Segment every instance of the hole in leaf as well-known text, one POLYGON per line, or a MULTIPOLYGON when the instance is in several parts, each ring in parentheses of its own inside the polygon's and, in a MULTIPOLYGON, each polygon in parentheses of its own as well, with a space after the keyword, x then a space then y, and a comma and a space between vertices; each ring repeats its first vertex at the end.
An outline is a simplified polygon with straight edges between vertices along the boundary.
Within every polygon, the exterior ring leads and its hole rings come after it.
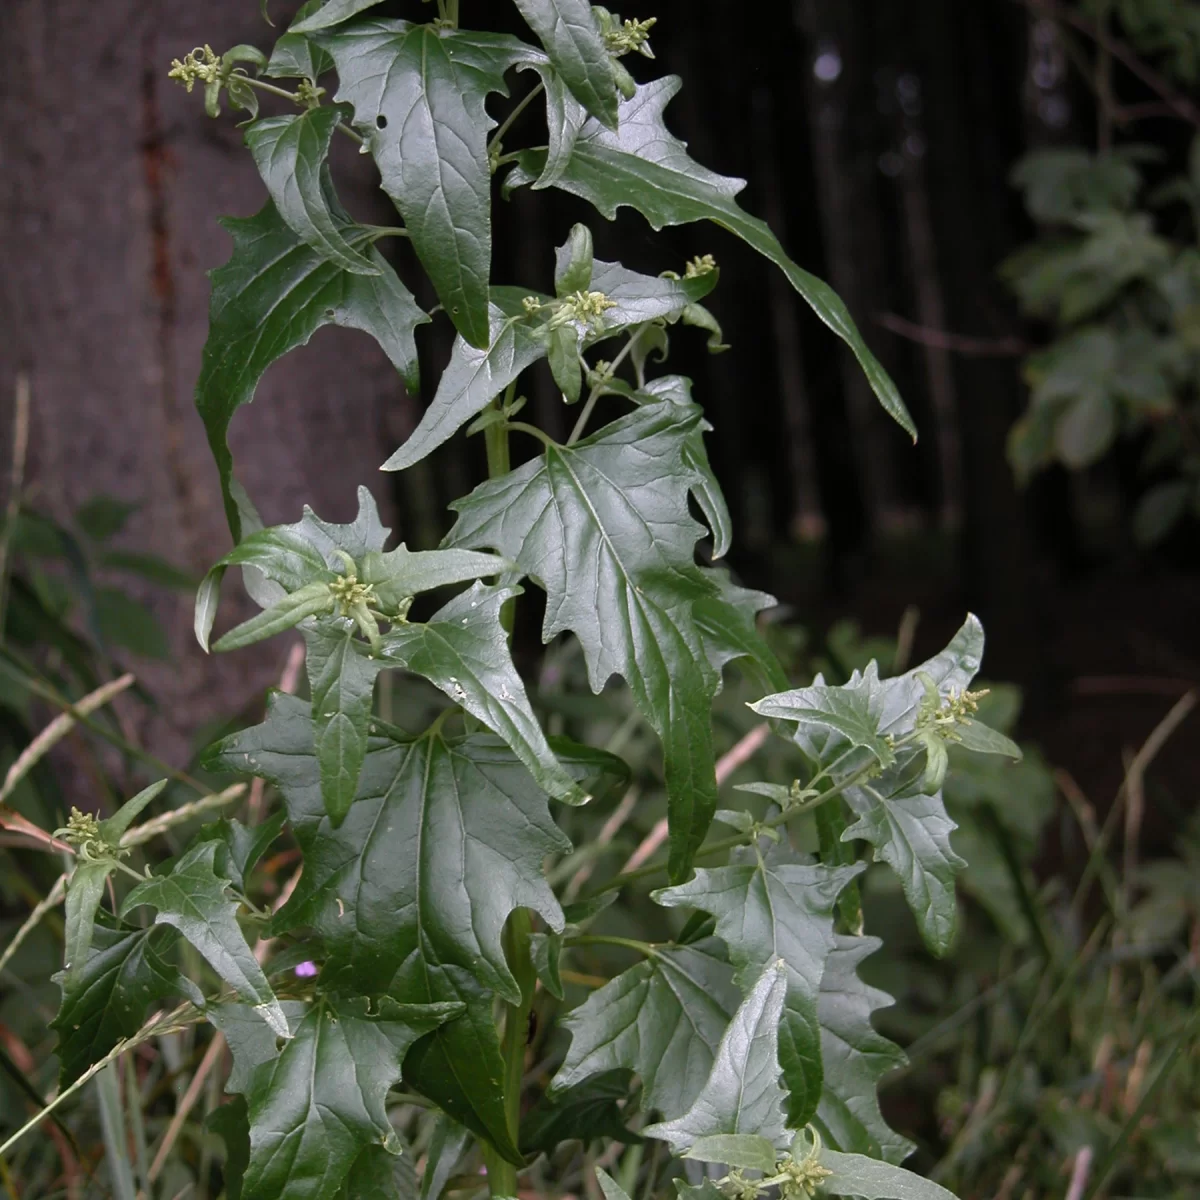
POLYGON ((376 118, 376 124, 378 129, 385 129, 388 123, 386 115, 380 114, 376 118))

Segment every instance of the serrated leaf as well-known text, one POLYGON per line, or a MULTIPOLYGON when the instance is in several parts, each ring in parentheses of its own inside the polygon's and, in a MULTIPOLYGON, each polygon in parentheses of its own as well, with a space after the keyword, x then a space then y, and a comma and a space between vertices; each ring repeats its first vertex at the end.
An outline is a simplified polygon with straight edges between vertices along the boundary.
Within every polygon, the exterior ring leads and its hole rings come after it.
POLYGON ((319 39, 335 60, 340 83, 336 98, 354 106, 355 120, 380 171, 383 188, 403 216, 410 239, 457 331, 474 347, 489 344, 488 290, 491 254, 490 171, 487 154, 487 133, 495 124, 483 107, 489 92, 508 93, 503 74, 516 63, 539 61, 540 53, 509 35, 460 31, 397 20, 368 20, 335 30, 319 39))
MULTIPOLYGON (((718 281, 716 273, 680 280, 643 275, 619 265, 596 260, 593 265, 591 288, 603 292, 614 305, 589 323, 574 322, 550 332, 526 311, 523 301, 529 296, 543 305, 549 298, 523 288, 492 287, 489 311, 489 339, 486 349, 476 349, 461 337, 456 339, 434 399, 411 436, 383 465, 384 470, 403 470, 424 458, 480 412, 526 369, 548 355, 554 334, 574 330, 576 355, 593 343, 646 322, 678 316, 691 302, 709 293, 718 281)), ((689 443, 689 455, 699 454, 707 466, 701 439, 706 423, 689 443)), ((696 408, 689 394, 674 392, 668 397, 685 409, 696 408)), ((703 488, 706 497, 715 483, 709 470, 703 488)))
POLYGON ((753 1134, 719 1134, 696 1139, 684 1157, 712 1163, 721 1163, 735 1168, 757 1170, 767 1175, 773 1174, 778 1156, 773 1143, 767 1139, 753 1134))
POLYGON ((854 1197, 864 1200, 957 1200, 952 1193, 940 1185, 899 1167, 858 1154, 846 1154, 831 1150, 822 1150, 819 1163, 831 1173, 821 1180, 822 1189, 832 1195, 854 1197))
POLYGON ((346 223, 335 216, 326 198, 333 188, 325 171, 330 144, 342 114, 334 107, 322 106, 299 113, 256 120, 245 129, 244 138, 279 216, 303 243, 329 262, 357 275, 381 275, 381 270, 360 247, 353 246, 345 235, 346 223))
POLYGON ((236 542, 241 537, 241 519, 231 491, 232 458, 227 441, 228 428, 236 409, 252 400, 257 384, 270 365, 289 351, 306 343, 318 329, 330 323, 372 334, 412 391, 417 389, 417 358, 414 329, 429 319, 377 250, 363 251, 380 273, 374 276, 352 274, 331 263, 301 241, 269 203, 250 219, 226 219, 222 223, 234 239, 233 257, 211 274, 213 287, 209 315, 210 324, 195 398, 219 472, 228 521, 236 542))
POLYGON ((398 1139, 401 1143, 401 1150, 396 1155, 380 1145, 370 1145, 363 1150, 353 1164, 337 1200, 413 1200, 417 1193, 417 1180, 414 1156, 402 1139, 398 1139))
POLYGON ((174 974, 160 955, 170 937, 161 929, 139 930, 103 921, 95 923, 89 946, 73 970, 58 977, 63 991, 61 1006, 51 1026, 57 1031, 61 1086, 66 1087, 122 1040, 138 1032, 150 1004, 165 998, 175 990, 174 974))
POLYGON ((460 550, 410 551, 403 542, 394 550, 384 553, 369 552, 361 563, 362 581, 373 587, 380 605, 385 613, 398 611, 403 602, 420 593, 499 574, 512 570, 513 564, 500 556, 460 550))
POLYGON ((618 98, 611 61, 588 0, 515 0, 517 7, 544 47, 554 67, 575 97, 589 113, 610 128, 616 128, 618 117, 618 98))
POLYGON ((863 869, 859 866, 832 868, 822 865, 800 865, 787 848, 774 848, 764 853, 752 848, 727 867, 697 870, 690 882, 654 893, 655 901, 668 907, 695 907, 716 917, 716 934, 726 941, 739 985, 748 994, 771 962, 783 961, 787 974, 787 991, 779 1033, 779 1064, 788 1093, 787 1124, 795 1129, 807 1124, 817 1109, 823 1083, 817 1008, 820 983, 833 942, 833 909, 840 891, 863 869))
POLYGON ((355 798, 360 771, 366 752, 375 681, 385 664, 354 637, 353 622, 342 621, 338 630, 331 621, 305 633, 307 671, 312 699, 313 731, 325 808, 335 826, 341 822, 355 798))
POLYGON ((692 945, 661 948, 649 959, 624 972, 594 993, 562 1021, 573 1037, 565 1059, 551 1086, 552 1094, 573 1087, 595 1074, 617 1069, 633 1070, 643 1079, 644 1107, 671 1119, 689 1109, 709 1074, 721 1038, 740 999, 720 942, 710 938, 692 945))
POLYGON ((818 1003, 824 1078, 824 1088, 815 1123, 828 1143, 845 1150, 859 1152, 894 1163, 902 1162, 914 1149, 913 1144, 890 1129, 880 1112, 877 1091, 881 1079, 907 1061, 901 1049, 875 1030, 871 1022, 872 1013, 893 1003, 890 996, 863 983, 857 973, 860 962, 882 945, 878 938, 835 936, 835 945, 826 962, 818 1003))
MULTIPOLYGON (((230 1048, 233 1060, 226 1088, 229 1092, 245 1092, 257 1068, 276 1059, 279 1052, 279 1037, 254 1008, 244 1003, 228 1001, 209 1005, 205 1008, 205 1017, 224 1037, 230 1048)), ((307 1012, 307 1006, 302 1002, 288 1001, 280 1004, 290 1032, 294 1032, 307 1012)))
POLYGON ((300 33, 286 32, 277 39, 263 74, 270 78, 297 78, 315 81, 333 67, 332 58, 309 37, 300 33))
POLYGON ((362 12, 379 4, 382 0, 328 0, 309 15, 295 19, 289 27, 289 32, 294 33, 316 32, 337 25, 362 12))
POLYGON ((255 1067, 245 1090, 250 1120, 250 1156, 243 1182, 243 1200, 277 1200, 282 1196, 314 1200, 334 1194, 348 1176, 357 1158, 369 1146, 380 1143, 395 1154, 400 1146, 385 1109, 386 1092, 400 1079, 403 1058, 416 1039, 461 1012, 461 1006, 450 1004, 401 1004, 389 998, 341 1000, 323 997, 314 1004, 277 1057, 255 1067))
POLYGON ((782 1103, 785 1096, 779 1084, 778 1031, 788 984, 786 967, 780 960, 769 964, 733 1017, 721 1041, 710 1075, 689 1111, 676 1120, 648 1126, 644 1135, 667 1141, 676 1155, 686 1152, 698 1139, 727 1134, 754 1134, 779 1147, 786 1140, 782 1103))
POLYGON ((121 906, 122 917, 143 904, 156 909, 155 924, 173 925, 236 992, 255 1007, 280 1036, 287 1036, 287 1024, 279 1005, 235 918, 239 903, 227 896, 228 881, 215 874, 214 863, 218 845, 207 841, 194 846, 178 860, 168 875, 156 876, 134 887, 121 906))
POLYGON ((537 336, 521 303, 528 292, 517 289, 493 288, 488 312, 489 332, 486 348, 478 349, 460 335, 455 339, 448 364, 441 377, 433 400, 410 437, 380 468, 389 471, 404 469, 423 459, 481 411, 527 368, 541 359, 546 353, 545 341, 537 336))
POLYGON ((521 70, 535 69, 540 76, 545 89, 546 117, 548 132, 546 157, 541 174, 533 183, 534 190, 552 186, 566 168, 580 131, 588 119, 588 113, 569 90, 559 74, 548 64, 519 65, 521 70))
POLYGON ((295 894, 276 918, 275 932, 310 926, 324 939, 327 953, 321 976, 324 986, 386 993, 410 1002, 465 1001, 468 1013, 414 1048, 409 1079, 461 1122, 501 1145, 508 1139, 502 1089, 503 1068, 491 1013, 492 993, 515 1000, 518 992, 503 951, 500 934, 510 911, 523 906, 540 914, 550 928, 562 928, 561 912, 540 871, 544 857, 570 847, 549 816, 545 795, 501 740, 482 733, 451 744, 435 733, 402 743, 383 736, 371 736, 355 803, 337 830, 324 811, 315 767, 311 717, 303 700, 275 693, 266 723, 228 738, 214 747, 205 761, 214 769, 253 770, 280 788, 306 864, 295 894))
POLYGON ((693 608, 697 601, 722 602, 715 582, 693 564, 693 547, 702 530, 688 512, 688 493, 696 479, 682 463, 683 449, 702 418, 698 408, 686 413, 670 402, 642 407, 571 447, 549 445, 543 455, 505 476, 485 483, 453 506, 461 515, 444 544, 496 549, 515 561, 548 595, 543 640, 571 629, 582 643, 592 690, 598 693, 613 673, 628 680, 636 703, 663 741, 671 825, 669 870, 673 880, 683 878, 716 810, 715 760, 709 711, 721 679, 708 660, 693 608))
POLYGON ((882 767, 890 766, 895 760, 895 755, 884 735, 878 731, 883 698, 877 682, 868 676, 841 687, 814 685, 773 695, 750 705, 753 710, 763 716, 793 722, 800 731, 812 730, 835 731, 851 746, 868 749, 882 767))
POLYGON ((478 583, 440 609, 427 623, 395 626, 380 642, 380 656, 429 680, 455 702, 498 734, 548 794, 567 803, 579 804, 588 798, 557 761, 528 702, 522 681, 512 661, 506 634, 499 620, 504 602, 521 593, 519 588, 485 586, 478 583))
MULTIPOLYGON (((927 747, 919 742, 906 744, 876 779, 862 779, 863 769, 879 764, 875 749, 860 746, 827 721, 824 728, 805 719, 799 722, 795 739, 813 763, 828 769, 832 784, 845 787, 845 799, 858 821, 843 832, 844 839, 862 838, 874 847, 876 861, 886 861, 896 872, 927 946, 936 954, 945 954, 953 940, 957 917, 954 880, 964 864, 949 843, 954 824, 947 814, 939 791, 927 795, 927 747)), ((874 661, 861 675, 856 672, 842 691, 863 693, 879 736, 900 740, 913 734, 929 683, 943 699, 953 692, 961 695, 979 670, 984 644, 983 629, 971 615, 944 651, 899 677, 880 681, 874 661)), ((813 686, 826 688, 820 675, 813 686)), ((773 696, 764 703, 769 707, 777 700, 773 696)))
MULTIPOLYGON (((620 206, 635 207, 655 229, 707 219, 729 230, 782 269, 786 277, 822 321, 838 335, 854 353, 885 410, 915 439, 915 426, 892 380, 866 345, 843 302, 827 284, 794 264, 766 223, 747 215, 734 200, 745 184, 742 180, 720 176, 700 166, 686 154, 686 145, 669 133, 663 122, 663 108, 682 86, 678 77, 668 76, 637 88, 633 96, 619 105, 619 123, 614 133, 593 117, 584 127, 555 186, 586 199, 611 220, 620 206)), ((546 151, 523 151, 517 168, 506 181, 507 188, 536 180, 546 167, 546 151)))

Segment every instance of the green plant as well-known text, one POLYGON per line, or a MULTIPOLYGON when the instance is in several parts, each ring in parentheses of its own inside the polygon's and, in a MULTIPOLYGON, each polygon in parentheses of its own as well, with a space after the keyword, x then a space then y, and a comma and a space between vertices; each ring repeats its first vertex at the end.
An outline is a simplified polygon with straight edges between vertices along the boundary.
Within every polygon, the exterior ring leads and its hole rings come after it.
POLYGON ((1168 118, 1200 125, 1200 112, 1173 87, 1192 88, 1200 74, 1200 27, 1189 7, 1151 0, 1088 0, 1076 9, 1056 8, 1072 57, 1096 92, 1097 147, 1071 146, 1035 150, 1016 165, 1012 178, 1040 235, 1006 261, 1002 271, 1026 314, 1047 324, 1051 340, 1024 363, 1031 402, 1009 438, 1010 458, 1022 482, 1055 461, 1077 471, 1101 461, 1121 441, 1131 442, 1137 454, 1138 498, 1132 531, 1143 545, 1161 541, 1184 517, 1200 515, 1200 249, 1200 137, 1193 138, 1189 155, 1170 154, 1165 146, 1134 140, 1133 127, 1139 120, 1168 118), (1114 55, 1141 88, 1149 86, 1163 102, 1123 103, 1113 79, 1114 55), (1097 43, 1094 51, 1070 41, 1080 29, 1097 43))
MULTIPOLYGON (((305 644, 310 699, 274 693, 265 723, 223 738, 205 756, 209 771, 258 776, 283 802, 263 822, 206 824, 156 872, 127 860, 172 814, 133 825, 153 787, 103 821, 76 812, 55 837, 76 860, 67 893, 58 1105, 96 1075, 113 1193, 151 1195, 192 1104, 229 1045, 233 1071, 208 1123, 225 1141, 224 1194, 249 1200, 414 1195, 416 1157, 422 1158, 421 1192, 516 1197, 522 1172, 554 1189, 559 1168, 614 1197, 667 1194, 746 1200, 777 1187, 788 1200, 820 1194, 929 1200, 949 1194, 899 1167, 910 1149, 879 1114, 876 1083, 902 1056, 870 1024, 884 998, 861 982, 856 966, 879 945, 864 934, 856 882, 863 843, 895 871, 927 945, 943 954, 954 937, 956 855, 941 794, 949 748, 1017 758, 1016 745, 977 719, 983 630, 972 616, 940 655, 890 680, 871 664, 845 682, 792 688, 756 617, 774 602, 695 557, 701 537, 719 560, 730 546, 730 518, 704 452, 705 417, 683 377, 654 374, 674 325, 699 326, 719 348, 720 326, 701 304, 719 278, 709 254, 655 278, 595 259, 589 228, 576 224, 544 275, 511 287, 490 282, 491 176, 507 166, 504 189, 557 186, 610 216, 627 204, 657 227, 711 220, 767 256, 858 357, 883 405, 911 433, 904 406, 833 292, 790 261, 769 229, 735 204, 740 183, 699 167, 662 122, 677 79, 636 84, 619 59, 633 49, 649 57, 649 21, 624 20, 580 0, 516 0, 545 50, 509 35, 460 29, 457 0, 423 23, 373 17, 374 0, 306 3, 271 52, 194 50, 171 70, 215 115, 223 97, 251 113, 245 137, 271 198, 259 215, 229 222, 234 257, 213 275, 211 327, 197 391, 236 544, 200 586, 195 632, 207 647, 224 573, 235 566, 262 611, 213 643, 227 651, 298 627, 305 644), (410 385, 417 383, 416 327, 430 320, 377 245, 396 235, 409 240, 458 336, 425 418, 384 469, 408 468, 461 429, 484 435, 489 479, 454 505, 459 518, 439 550, 394 549, 365 488, 353 523, 331 525, 307 509, 298 523, 265 529, 234 477, 226 430, 270 363, 330 322, 372 334, 410 385), (628 713, 604 750, 544 731, 509 645, 523 578, 545 593, 544 641, 581 658, 592 692, 621 676, 628 713), (667 857, 576 889, 580 868, 599 863, 606 842, 582 806, 622 802, 630 771, 618 753, 645 725, 659 741, 666 802, 667 857), (218 1030, 151 1158, 144 1130, 130 1163, 121 1130, 141 1119, 108 1067, 152 1039, 191 1036, 202 1021, 218 1030), (746 781, 737 808, 719 809, 713 707, 732 663, 754 687, 752 710, 781 734, 791 778, 746 781), (404 227, 362 226, 339 207, 326 156, 340 133, 372 156, 404 227), (564 445, 519 418, 521 376, 544 360, 578 421, 564 445), (608 902, 642 880, 654 880, 655 940, 604 931, 608 902), (286 823, 303 865, 272 901, 259 866, 286 823), (546 102, 547 145, 507 150, 517 120, 537 98, 546 102), (537 77, 497 127, 484 106, 513 71, 537 77), (573 969, 595 950, 635 962, 609 979, 573 969), (540 1027, 569 1033, 549 1053, 554 1079, 528 1053, 540 1027), (261 94, 289 100, 298 111, 259 118, 261 94), (535 456, 513 468, 512 437, 535 456), (714 817, 733 832, 710 839, 714 817), (182 996, 145 1023, 146 1010, 182 996)), ((177 1164, 202 1193, 213 1161, 207 1148, 177 1164)))

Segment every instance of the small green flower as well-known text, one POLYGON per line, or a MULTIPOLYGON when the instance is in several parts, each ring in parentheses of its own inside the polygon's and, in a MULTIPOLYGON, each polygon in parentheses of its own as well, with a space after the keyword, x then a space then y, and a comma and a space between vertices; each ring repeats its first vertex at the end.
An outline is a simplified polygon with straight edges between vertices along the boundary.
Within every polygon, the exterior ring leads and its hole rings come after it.
POLYGON ((578 291, 558 300, 555 310, 548 323, 548 328, 557 329, 573 321, 589 324, 601 318, 604 312, 616 306, 616 302, 609 299, 604 293, 597 291, 578 291))
POLYGON ((614 21, 603 33, 605 46, 609 53, 619 56, 636 51, 641 52, 648 41, 651 28, 656 24, 657 18, 652 17, 642 21, 628 19, 618 26, 614 21))
POLYGON ((711 273, 716 270, 716 263, 713 255, 708 254, 696 257, 687 263, 684 278, 688 279, 702 277, 711 273))
POLYGON ((90 862, 114 859, 128 855, 130 851, 110 844, 103 837, 99 822, 93 814, 81 812, 78 808, 72 806, 67 825, 54 831, 54 837, 77 848, 80 861, 90 862))
POLYGON ((208 85, 219 82, 222 65, 222 59, 214 53, 210 45, 206 44, 190 51, 183 60, 177 59, 173 60, 168 77, 181 83, 190 95, 196 82, 208 85))

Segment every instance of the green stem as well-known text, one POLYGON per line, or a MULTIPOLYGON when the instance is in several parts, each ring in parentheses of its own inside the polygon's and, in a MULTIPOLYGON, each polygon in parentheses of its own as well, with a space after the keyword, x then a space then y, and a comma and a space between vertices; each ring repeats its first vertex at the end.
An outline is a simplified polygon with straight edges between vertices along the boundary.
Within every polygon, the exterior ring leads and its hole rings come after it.
POLYGON ((607 935, 578 935, 566 939, 565 945, 572 947, 599 945, 614 946, 632 950, 646 957, 654 957, 657 952, 653 945, 639 940, 607 935))
MULTIPOLYGON (((309 108, 309 104, 295 93, 251 76, 238 76, 243 82, 265 93, 271 94, 287 100, 300 107, 309 108)), ((335 127, 343 134, 361 146, 366 140, 342 120, 335 127)))
MULTIPOLYGON (((604 380, 593 387, 566 444, 568 447, 574 445, 582 436, 596 404, 604 391, 604 380)), ((640 327, 632 334, 624 347, 607 369, 605 378, 611 378, 630 354, 641 336, 644 327, 640 327)))
POLYGON ((487 144, 489 152, 499 144, 502 138, 533 100, 544 91, 544 84, 538 83, 513 109, 494 133, 487 144))
MULTIPOLYGON (((529 910, 520 907, 511 913, 505 928, 504 941, 507 961, 520 989, 521 999, 517 1005, 508 1005, 501 1047, 505 1067, 504 1102, 509 1133, 514 1145, 518 1142, 521 1110, 521 1096, 528 1036, 529 1017, 536 985, 536 975, 532 963, 530 939, 532 930, 529 910)), ((497 1200, 510 1200, 517 1196, 517 1168, 485 1146, 485 1157, 490 1195, 497 1200)))

